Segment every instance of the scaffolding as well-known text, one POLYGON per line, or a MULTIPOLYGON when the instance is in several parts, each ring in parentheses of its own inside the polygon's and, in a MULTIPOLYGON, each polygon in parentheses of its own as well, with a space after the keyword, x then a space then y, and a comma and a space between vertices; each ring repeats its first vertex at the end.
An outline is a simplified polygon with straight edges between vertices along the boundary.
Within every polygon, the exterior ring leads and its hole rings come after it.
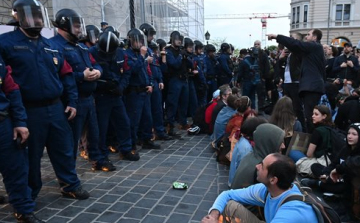
MULTIPOLYGON (((147 22, 151 24, 156 28, 157 32, 156 38, 161 38, 167 41, 172 31, 177 30, 183 35, 197 40, 204 41, 204 0, 135 0, 135 26, 139 27, 143 22, 147 22)), ((86 24, 91 24, 100 26, 100 22, 105 21, 116 28, 124 39, 130 27, 130 19, 129 0, 40 0, 48 10, 50 19, 53 19, 56 12, 63 8, 71 8, 78 12, 84 19, 86 24)), ((11 7, 13 0, 2 0, 0 3, 0 23, 7 23, 11 18, 11 7)))

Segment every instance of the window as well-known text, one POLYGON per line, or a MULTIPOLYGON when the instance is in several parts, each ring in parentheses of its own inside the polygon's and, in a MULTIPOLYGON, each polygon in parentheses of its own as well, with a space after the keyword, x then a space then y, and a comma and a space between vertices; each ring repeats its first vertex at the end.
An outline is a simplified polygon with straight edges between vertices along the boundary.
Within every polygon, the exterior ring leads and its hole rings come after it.
POLYGON ((350 17, 351 8, 351 4, 337 4, 336 7, 335 20, 335 24, 336 26, 340 26, 349 25, 350 17))
POLYGON ((295 7, 293 8, 292 9, 292 24, 295 24, 295 17, 296 11, 295 13, 296 9, 295 7))
POLYGON ((308 14, 308 5, 304 5, 304 13, 303 22, 306 23, 307 22, 308 14))
POLYGON ((300 19, 300 6, 297 7, 296 18, 296 23, 299 23, 300 19))

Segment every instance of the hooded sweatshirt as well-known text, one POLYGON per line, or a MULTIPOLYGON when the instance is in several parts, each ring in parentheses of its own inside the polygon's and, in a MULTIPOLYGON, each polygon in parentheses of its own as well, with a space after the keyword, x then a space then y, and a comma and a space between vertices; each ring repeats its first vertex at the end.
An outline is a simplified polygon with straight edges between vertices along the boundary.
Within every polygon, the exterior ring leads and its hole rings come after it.
POLYGON ((231 189, 237 189, 247 187, 256 183, 256 170, 255 166, 263 160, 266 156, 270 154, 279 152, 280 147, 283 142, 285 133, 284 131, 275 125, 269 123, 265 123, 258 126, 254 132, 253 136, 255 144, 253 151, 251 152, 242 159, 242 161, 236 171, 231 187, 231 189))

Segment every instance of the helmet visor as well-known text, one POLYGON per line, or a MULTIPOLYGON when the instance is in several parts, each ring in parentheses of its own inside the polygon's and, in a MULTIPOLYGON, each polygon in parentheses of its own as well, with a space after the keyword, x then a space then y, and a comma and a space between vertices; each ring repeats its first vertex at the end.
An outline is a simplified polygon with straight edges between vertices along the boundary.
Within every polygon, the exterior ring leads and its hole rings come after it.
POLYGON ((79 39, 81 39, 85 37, 86 35, 86 29, 84 19, 80 17, 71 17, 69 18, 71 33, 79 39))
POLYGON ((19 21, 20 27, 25 28, 23 29, 32 28, 50 28, 48 16, 47 11, 40 3, 38 6, 33 6, 27 5, 19 7, 18 7, 16 11, 16 15, 19 21))
POLYGON ((172 36, 172 44, 175 46, 179 46, 177 47, 182 46, 183 46, 184 40, 183 42, 184 37, 181 35, 176 34, 172 36))
POLYGON ((146 36, 142 34, 137 34, 139 35, 134 35, 130 37, 130 43, 132 48, 138 50, 143 46, 147 47, 147 40, 146 36))
POLYGON ((96 44, 98 40, 98 33, 94 31, 96 30, 89 30, 87 33, 87 35, 89 42, 93 43, 91 44, 96 44))

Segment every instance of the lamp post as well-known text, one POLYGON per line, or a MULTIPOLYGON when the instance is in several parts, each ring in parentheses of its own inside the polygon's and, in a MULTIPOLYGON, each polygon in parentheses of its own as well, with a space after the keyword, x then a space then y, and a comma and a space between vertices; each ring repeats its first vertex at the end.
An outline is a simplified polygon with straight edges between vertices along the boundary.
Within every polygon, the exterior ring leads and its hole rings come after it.
POLYGON ((205 38, 207 42, 207 46, 208 45, 208 41, 210 38, 210 33, 207 31, 205 34, 205 38))

